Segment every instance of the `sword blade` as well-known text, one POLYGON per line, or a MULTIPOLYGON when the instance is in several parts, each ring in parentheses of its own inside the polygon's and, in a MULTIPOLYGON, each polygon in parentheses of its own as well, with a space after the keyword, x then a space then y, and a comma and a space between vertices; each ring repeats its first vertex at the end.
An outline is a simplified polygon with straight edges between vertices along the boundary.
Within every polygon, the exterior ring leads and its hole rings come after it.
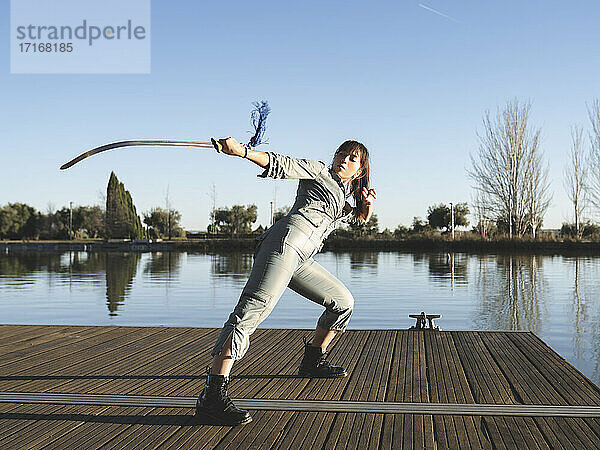
POLYGON ((87 151, 69 161, 61 166, 60 169, 64 170, 69 168, 75 164, 93 155, 110 150, 123 147, 148 146, 171 146, 210 148, 215 148, 211 142, 185 141, 157 140, 130 140, 126 141, 122 141, 106 144, 87 151))

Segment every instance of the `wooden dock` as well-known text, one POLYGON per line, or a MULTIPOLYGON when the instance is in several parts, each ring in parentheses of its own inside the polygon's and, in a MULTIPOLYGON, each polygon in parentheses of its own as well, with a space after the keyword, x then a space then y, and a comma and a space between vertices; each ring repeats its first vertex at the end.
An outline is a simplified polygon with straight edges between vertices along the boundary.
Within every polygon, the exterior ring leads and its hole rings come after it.
MULTIPOLYGON (((259 329, 254 335, 248 355, 234 366, 230 395, 234 398, 264 400, 265 409, 252 410, 253 422, 236 428, 198 424, 191 409, 186 407, 110 406, 0 403, 0 449, 27 448, 281 448, 372 449, 411 448, 600 448, 600 418, 595 413, 585 417, 570 416, 570 406, 600 407, 600 389, 530 332, 507 332, 379 330, 349 330, 332 343, 329 360, 348 368, 349 377, 331 380, 298 378, 296 372, 302 353, 302 337, 311 335, 307 330, 259 329), (431 405, 429 413, 337 412, 314 409, 286 411, 276 408, 282 399, 294 400, 293 405, 314 405, 316 400, 340 406, 340 412, 353 402, 384 405, 413 403, 457 405, 453 413, 447 413, 444 405, 431 405), (517 405, 546 405, 555 407, 539 414, 523 412, 517 405), (484 410, 484 405, 505 405, 498 414, 484 410)), ((205 371, 218 330, 197 328, 49 326, 25 326, 0 325, 0 392, 126 395, 134 396, 191 397, 198 395, 205 381, 205 371)))

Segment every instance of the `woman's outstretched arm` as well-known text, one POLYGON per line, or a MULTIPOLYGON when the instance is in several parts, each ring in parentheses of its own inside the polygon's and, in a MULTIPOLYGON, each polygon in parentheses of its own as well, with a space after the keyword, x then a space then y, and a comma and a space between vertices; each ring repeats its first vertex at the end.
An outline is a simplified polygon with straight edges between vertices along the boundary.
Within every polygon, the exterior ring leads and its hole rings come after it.
POLYGON ((229 155, 243 157, 253 162, 264 169, 269 163, 269 158, 266 152, 250 149, 246 150, 244 146, 238 142, 233 138, 230 137, 226 139, 219 139, 219 142, 222 146, 222 152, 229 155))
POLYGON ((257 176, 263 178, 294 179, 315 179, 326 167, 324 162, 292 157, 271 152, 264 152, 247 148, 232 138, 226 139, 220 139, 219 142, 222 146, 223 153, 235 156, 244 157, 252 161, 256 164, 265 169, 265 171, 257 176))

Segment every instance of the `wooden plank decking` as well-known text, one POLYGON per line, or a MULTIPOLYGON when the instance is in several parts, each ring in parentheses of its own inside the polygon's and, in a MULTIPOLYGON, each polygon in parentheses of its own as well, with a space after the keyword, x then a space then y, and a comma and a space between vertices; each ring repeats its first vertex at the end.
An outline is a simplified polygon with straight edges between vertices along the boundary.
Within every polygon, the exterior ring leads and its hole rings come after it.
MULTIPOLYGON (((330 361, 344 365, 349 370, 348 378, 328 380, 299 378, 295 375, 302 351, 302 337, 311 334, 305 330, 256 330, 248 355, 234 366, 230 395, 234 398, 388 402, 422 402, 467 404, 600 406, 600 389, 531 333, 455 331, 351 330, 336 338, 331 347, 330 361)), ((253 423, 233 428, 198 424, 190 408, 170 408, 0 403, 0 448, 328 448, 600 448, 600 418, 416 414, 387 414, 363 412, 253 410, 253 423)), ((182 397, 198 395, 204 383, 210 350, 218 333, 218 329, 2 325, 0 329, 0 391, 17 392, 171 396, 182 397)))

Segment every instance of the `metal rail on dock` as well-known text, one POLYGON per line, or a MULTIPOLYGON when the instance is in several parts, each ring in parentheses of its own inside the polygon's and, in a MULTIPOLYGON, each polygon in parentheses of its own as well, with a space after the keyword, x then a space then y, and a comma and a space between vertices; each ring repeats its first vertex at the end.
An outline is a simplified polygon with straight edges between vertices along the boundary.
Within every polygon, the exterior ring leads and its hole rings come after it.
MULTIPOLYGON (((442 403, 409 403, 387 402, 345 401, 326 401, 279 399, 235 399, 236 405, 242 408, 254 410, 299 411, 366 413, 405 414, 499 416, 531 416, 578 417, 600 417, 600 406, 545 405, 514 405, 442 403)), ((196 397, 141 396, 133 395, 78 394, 56 393, 0 392, 0 403, 66 404, 71 405, 88 405, 134 407, 156 407, 189 408, 195 407, 196 397)))

